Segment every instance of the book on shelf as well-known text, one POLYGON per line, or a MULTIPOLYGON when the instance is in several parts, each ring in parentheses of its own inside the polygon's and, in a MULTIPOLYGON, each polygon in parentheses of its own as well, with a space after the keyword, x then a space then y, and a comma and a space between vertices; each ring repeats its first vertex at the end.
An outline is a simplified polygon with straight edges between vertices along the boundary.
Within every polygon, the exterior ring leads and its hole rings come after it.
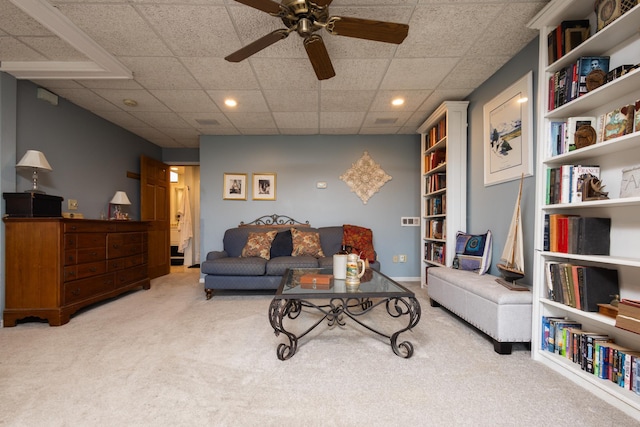
POLYGON ((640 300, 621 299, 618 305, 618 314, 637 319, 640 319, 640 300))
POLYGON ((606 75, 609 70, 609 66, 610 56, 585 56, 579 58, 577 62, 578 97, 584 95, 589 91, 587 87, 587 77, 593 70, 601 70, 606 75))
POLYGON ((610 239, 611 219, 604 217, 580 217, 576 215, 572 215, 556 213, 544 215, 543 248, 546 251, 584 255, 609 255, 610 251, 610 239))
POLYGON ((551 64, 569 52, 589 37, 590 31, 590 27, 589 20, 566 20, 549 32, 547 37, 548 49, 548 63, 551 64))
POLYGON ((632 103, 615 109, 605 114, 603 124, 602 140, 604 141, 623 136, 627 134, 633 133, 634 123, 635 106, 632 103))
POLYGON ((425 156, 425 171, 429 171, 437 167, 445 162, 446 158, 446 150, 437 150, 432 152, 425 156))
POLYGON ((616 320, 615 327, 622 329, 639 334, 640 334, 640 319, 619 314, 616 316, 616 320))
POLYGON ((597 165, 573 165, 571 173, 571 193, 569 202, 571 203, 582 202, 582 194, 583 184, 585 176, 589 174, 597 178, 601 177, 600 176, 600 167, 597 165))
POLYGON ((610 251, 610 240, 611 218, 601 217, 580 217, 577 236, 570 237, 577 239, 577 254, 586 255, 609 255, 610 251))

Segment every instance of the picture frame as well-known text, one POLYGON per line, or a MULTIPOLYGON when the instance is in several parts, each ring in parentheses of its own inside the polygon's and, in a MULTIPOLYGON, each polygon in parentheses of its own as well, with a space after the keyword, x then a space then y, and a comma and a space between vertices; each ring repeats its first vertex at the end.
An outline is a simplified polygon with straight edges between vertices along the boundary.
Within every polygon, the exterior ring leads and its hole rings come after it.
POLYGON ((533 74, 530 70, 528 73, 483 106, 484 125, 483 129, 484 159, 484 185, 488 186, 518 179, 522 176, 533 176, 533 107, 532 90, 533 74))
POLYGON ((276 200, 276 173, 253 173, 252 183, 253 193, 252 200, 276 200))
POLYGON ((224 173, 223 184, 223 200, 247 200, 247 173, 224 173))

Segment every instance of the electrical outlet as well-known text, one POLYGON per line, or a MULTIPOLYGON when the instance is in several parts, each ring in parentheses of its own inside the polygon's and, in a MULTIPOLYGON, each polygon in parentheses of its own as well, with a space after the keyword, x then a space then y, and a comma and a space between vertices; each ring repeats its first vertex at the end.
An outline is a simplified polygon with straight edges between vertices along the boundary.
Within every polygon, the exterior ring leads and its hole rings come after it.
POLYGON ((406 263, 407 261, 407 255, 401 254, 403 255, 399 255, 398 258, 400 263, 406 263))
POLYGON ((396 255, 394 255, 392 259, 393 263, 397 263, 398 261, 398 256, 396 255))
POLYGON ((78 208, 78 201, 73 199, 69 199, 68 202, 68 209, 71 210, 77 210, 78 208))

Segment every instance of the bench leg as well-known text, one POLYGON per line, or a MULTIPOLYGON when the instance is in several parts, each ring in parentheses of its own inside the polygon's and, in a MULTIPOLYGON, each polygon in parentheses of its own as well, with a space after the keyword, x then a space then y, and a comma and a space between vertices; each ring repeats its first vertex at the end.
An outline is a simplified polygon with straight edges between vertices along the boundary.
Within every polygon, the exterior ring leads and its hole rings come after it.
POLYGON ((440 304, 436 301, 430 298, 429 300, 430 302, 430 306, 433 307, 440 307, 440 304))
POLYGON ((494 347, 494 351, 499 354, 503 355, 507 355, 512 353, 512 343, 502 342, 500 342, 494 339, 493 341, 494 347))

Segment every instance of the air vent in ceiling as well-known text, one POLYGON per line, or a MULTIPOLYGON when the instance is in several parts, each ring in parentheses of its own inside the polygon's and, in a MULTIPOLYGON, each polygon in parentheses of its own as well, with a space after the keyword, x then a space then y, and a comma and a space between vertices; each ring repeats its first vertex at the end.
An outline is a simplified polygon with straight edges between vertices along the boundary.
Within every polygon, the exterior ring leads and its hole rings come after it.
POLYGON ((375 120, 375 124, 388 125, 394 124, 397 122, 398 118, 379 118, 375 120))
POLYGON ((213 119, 196 119, 195 121, 199 124, 203 126, 216 126, 221 124, 217 121, 218 120, 213 119))

